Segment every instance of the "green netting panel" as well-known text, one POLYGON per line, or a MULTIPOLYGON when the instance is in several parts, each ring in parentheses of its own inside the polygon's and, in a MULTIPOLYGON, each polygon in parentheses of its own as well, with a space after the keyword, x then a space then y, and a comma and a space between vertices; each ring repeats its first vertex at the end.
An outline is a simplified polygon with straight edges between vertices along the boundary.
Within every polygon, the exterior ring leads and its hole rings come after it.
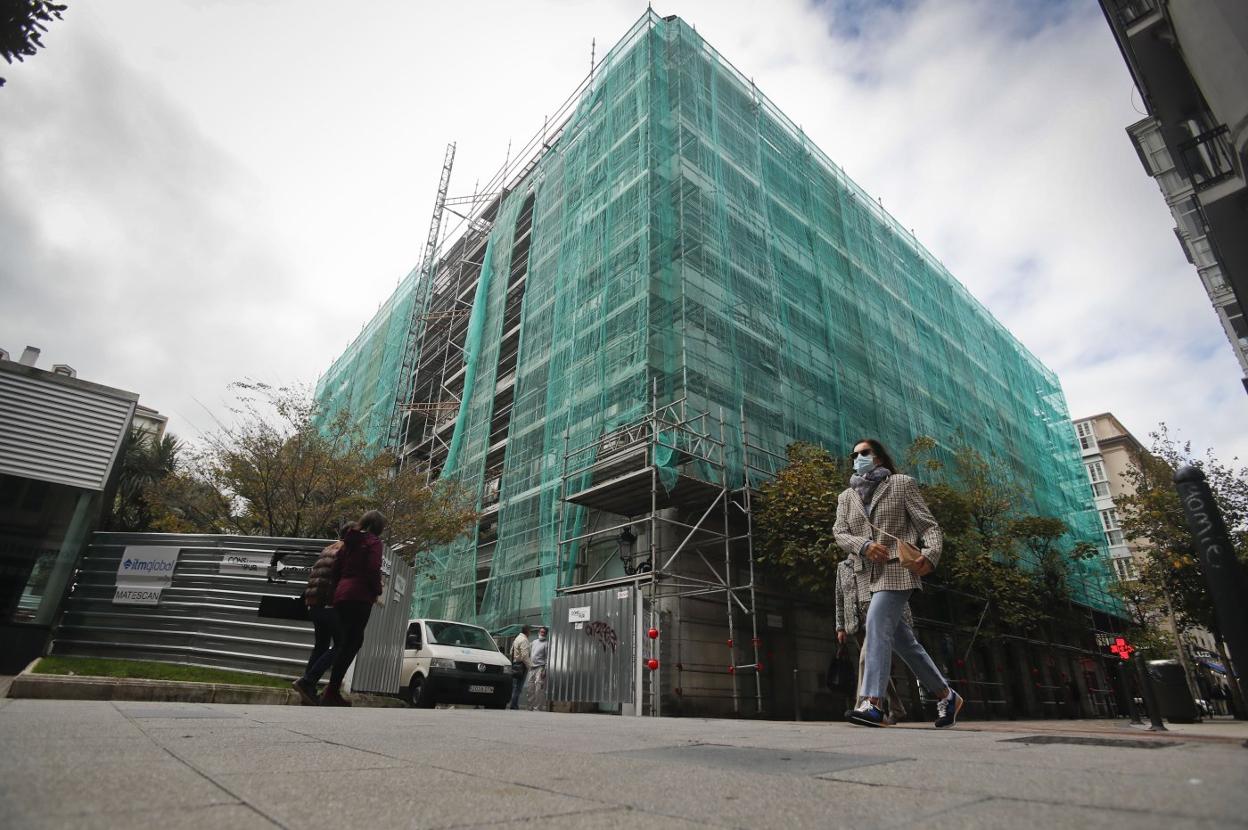
POLYGON ((464 347, 465 357, 465 368, 463 394, 445 464, 441 472, 444 477, 458 472, 458 462, 459 450, 462 445, 468 416, 470 411, 469 404, 471 400, 481 355, 481 346, 486 317, 486 302, 492 282, 493 271, 491 253, 492 241, 487 244, 475 294, 464 347))
MULTIPOLYGON (((744 480, 739 412, 744 411, 752 443, 779 455, 792 440, 816 442, 840 452, 861 436, 872 434, 901 452, 918 434, 934 436, 945 453, 961 439, 996 455, 1029 487, 1025 508, 1067 520, 1073 538, 1104 545, 1059 382, 941 264, 683 21, 646 14, 605 58, 566 128, 519 188, 505 197, 491 233, 487 263, 494 277, 476 292, 472 321, 481 327, 472 383, 460 412, 453 473, 483 495, 498 487, 497 513, 489 517, 490 537, 475 536, 438 553, 438 566, 415 595, 418 613, 474 620, 494 629, 545 615, 560 574, 556 543, 596 518, 559 501, 565 447, 580 448, 648 411, 653 389, 663 404, 687 395, 691 409, 726 413, 728 476, 737 485, 744 480), (530 198, 532 218, 511 405, 496 412, 500 341, 515 269, 513 243, 530 198), (507 423, 502 469, 487 468, 491 430, 507 423)), ((1118 609, 1103 591, 1112 578, 1104 562, 1091 562, 1075 585, 1077 599, 1101 610, 1118 609)), ((671 469, 681 457, 680 438, 654 448, 662 469, 671 469)))
POLYGON ((356 338, 318 381, 313 395, 320 406, 319 418, 324 422, 330 421, 346 410, 368 440, 370 449, 376 454, 385 448, 397 393, 398 377, 415 297, 418 272, 414 269, 400 283, 394 292, 356 338))

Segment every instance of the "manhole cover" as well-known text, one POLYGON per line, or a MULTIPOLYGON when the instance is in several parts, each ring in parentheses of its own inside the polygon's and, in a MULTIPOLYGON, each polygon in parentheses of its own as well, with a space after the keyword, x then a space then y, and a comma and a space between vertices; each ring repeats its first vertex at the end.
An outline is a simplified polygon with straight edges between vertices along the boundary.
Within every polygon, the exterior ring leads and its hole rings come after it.
POLYGON ((1179 741, 1101 738, 1052 735, 1037 735, 1002 740, 1002 742, 1016 742, 1030 744, 1058 744, 1153 749, 1181 745, 1179 741))

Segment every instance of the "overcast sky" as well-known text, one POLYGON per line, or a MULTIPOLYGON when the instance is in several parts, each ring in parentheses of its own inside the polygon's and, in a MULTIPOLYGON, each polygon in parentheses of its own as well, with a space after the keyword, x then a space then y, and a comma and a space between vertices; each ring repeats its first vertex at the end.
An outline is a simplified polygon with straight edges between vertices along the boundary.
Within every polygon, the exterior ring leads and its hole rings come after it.
MULTIPOLYGON (((640 2, 330 2, 326 0, 69 0, 70 8, 45 37, 46 49, 24 64, 0 68, 9 85, 0 90, 0 346, 16 354, 26 343, 43 348, 41 367, 68 362, 85 378, 139 392, 185 438, 211 428, 235 378, 314 383, 420 256, 446 142, 459 142, 451 195, 468 194, 501 164, 511 138, 521 145, 585 75, 595 38, 599 57, 646 8, 640 2)), ((658 3, 656 12, 684 16, 925 244, 1042 360, 1060 374, 1074 416, 1113 410, 1141 440, 1163 419, 1196 445, 1248 458, 1248 405, 1236 363, 1193 268, 1184 260, 1156 184, 1146 176, 1124 131, 1143 111, 1106 23, 1094 0, 940 0, 747 3, 718 1, 658 3)))

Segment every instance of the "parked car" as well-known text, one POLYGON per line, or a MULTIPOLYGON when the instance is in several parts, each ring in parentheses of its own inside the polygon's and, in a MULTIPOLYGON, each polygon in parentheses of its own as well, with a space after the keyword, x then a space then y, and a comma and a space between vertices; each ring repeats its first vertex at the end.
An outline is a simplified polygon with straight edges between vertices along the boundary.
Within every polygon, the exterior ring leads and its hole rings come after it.
POLYGON ((430 709, 438 703, 483 705, 489 708, 504 709, 510 699, 512 683, 510 671, 511 661, 502 653, 486 630, 475 625, 445 620, 411 619, 407 630, 400 678, 404 696, 411 706, 430 709))

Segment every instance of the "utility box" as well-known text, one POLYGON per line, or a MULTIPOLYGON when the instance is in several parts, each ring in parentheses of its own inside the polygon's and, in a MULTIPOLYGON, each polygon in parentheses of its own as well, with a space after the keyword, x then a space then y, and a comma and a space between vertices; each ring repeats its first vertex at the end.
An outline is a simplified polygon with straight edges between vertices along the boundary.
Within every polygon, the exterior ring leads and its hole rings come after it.
POLYGON ((1147 662, 1147 671, 1154 690, 1164 719, 1174 723, 1194 723, 1200 721, 1200 714, 1190 690, 1183 668, 1177 660, 1153 660, 1147 662))

